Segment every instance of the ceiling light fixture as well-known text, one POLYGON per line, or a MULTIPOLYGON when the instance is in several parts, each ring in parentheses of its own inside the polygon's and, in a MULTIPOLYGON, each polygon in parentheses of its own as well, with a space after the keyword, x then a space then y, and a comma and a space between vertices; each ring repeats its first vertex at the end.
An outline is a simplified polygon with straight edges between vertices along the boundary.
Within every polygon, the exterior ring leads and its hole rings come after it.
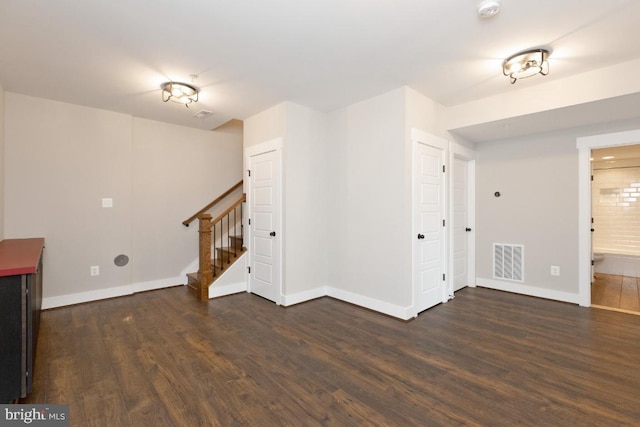
POLYGON ((530 77, 537 74, 541 74, 546 76, 549 72, 549 66, 548 61, 549 51, 544 49, 531 49, 511 56, 503 61, 503 75, 510 77, 511 84, 513 84, 519 79, 530 77))
POLYGON ((482 18, 489 18, 495 16, 500 10, 500 1, 496 0, 484 0, 478 5, 477 14, 482 18))
POLYGON ((184 104, 188 108, 192 102, 198 102, 199 94, 199 89, 189 84, 176 82, 166 82, 161 85, 162 93, 162 100, 167 103, 170 99, 173 102, 184 104))

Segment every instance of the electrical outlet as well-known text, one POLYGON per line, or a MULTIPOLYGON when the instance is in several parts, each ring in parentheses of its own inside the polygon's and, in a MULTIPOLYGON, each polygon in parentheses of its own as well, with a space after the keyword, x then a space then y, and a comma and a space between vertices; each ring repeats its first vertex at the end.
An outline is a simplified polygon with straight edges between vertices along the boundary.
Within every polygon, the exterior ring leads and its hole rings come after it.
POLYGON ((553 266, 553 264, 550 268, 550 274, 553 276, 560 276, 560 267, 558 266, 553 266))
POLYGON ((90 275, 93 276, 98 276, 100 274, 99 270, 99 266, 91 266, 90 269, 90 275))

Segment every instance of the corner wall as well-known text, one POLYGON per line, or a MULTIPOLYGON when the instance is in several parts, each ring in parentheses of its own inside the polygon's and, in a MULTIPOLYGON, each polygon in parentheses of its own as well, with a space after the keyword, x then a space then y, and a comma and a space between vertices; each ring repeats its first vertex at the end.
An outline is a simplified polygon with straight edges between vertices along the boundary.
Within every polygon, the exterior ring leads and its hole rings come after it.
POLYGON ((244 120, 244 149, 279 137, 283 138, 283 158, 282 171, 283 187, 282 202, 283 210, 282 215, 283 261, 282 283, 283 305, 289 305, 326 294, 329 249, 327 237, 329 230, 329 218, 334 207, 328 203, 328 193, 332 190, 326 185, 332 170, 327 163, 328 150, 326 146, 327 121, 326 114, 286 101, 244 120))
POLYGON ((329 265, 328 259, 332 246, 328 237, 334 232, 331 227, 336 221, 340 221, 340 215, 336 213, 336 207, 328 203, 328 194, 332 189, 325 184, 332 170, 328 165, 328 151, 326 145, 327 120, 326 115, 308 108, 288 102, 285 106, 286 110, 286 129, 284 141, 284 198, 283 202, 284 210, 283 222, 284 226, 284 281, 286 300, 313 290, 327 286, 329 265))
POLYGON ((411 126, 437 134, 447 133, 439 126, 443 107, 408 88, 403 87, 326 114, 287 102, 273 107, 245 121, 245 148, 277 137, 283 137, 284 205, 283 219, 284 231, 283 289, 285 305, 327 295, 404 319, 408 318, 413 301, 411 244, 412 216, 412 191, 411 126))
MULTIPOLYGON (((176 277, 181 270, 198 258, 198 221, 194 221, 188 228, 182 222, 242 179, 242 144, 239 136, 227 133, 207 131, 139 118, 133 118, 132 174, 131 181, 133 196, 132 243, 133 259, 137 260, 132 265, 132 281, 136 284, 176 277)), ((177 277, 180 283, 184 283, 185 277, 177 277)))
POLYGON ((405 135, 406 93, 404 87, 352 105, 331 114, 332 140, 332 167, 336 174, 332 180, 333 188, 332 203, 339 214, 340 231, 331 235, 331 286, 338 290, 338 296, 356 303, 369 302, 368 308, 376 309, 376 305, 404 309, 411 304, 411 281, 408 236, 411 224, 407 223, 406 208, 406 142, 405 135))
POLYGON ((7 238, 46 237, 43 305, 50 307, 122 295, 138 291, 184 283, 187 278, 179 276, 187 262, 197 259, 197 227, 184 228, 181 222, 241 179, 241 136, 204 131, 136 118, 123 114, 16 94, 6 93, 6 164, 5 233, 7 238), (126 267, 115 267, 114 258, 120 254, 129 255, 130 261, 126 267), (102 198, 113 198, 113 208, 101 208, 102 198), (90 266, 100 266, 100 276, 89 276, 90 266))

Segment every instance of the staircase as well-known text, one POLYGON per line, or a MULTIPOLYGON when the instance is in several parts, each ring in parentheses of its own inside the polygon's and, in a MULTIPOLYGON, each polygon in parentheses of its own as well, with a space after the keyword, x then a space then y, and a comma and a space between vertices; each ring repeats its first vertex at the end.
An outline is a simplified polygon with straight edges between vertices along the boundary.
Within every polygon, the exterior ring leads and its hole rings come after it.
POLYGON ((235 263, 246 250, 243 244, 243 232, 242 219, 243 209, 242 205, 246 200, 245 194, 233 201, 230 207, 225 210, 214 219, 207 212, 226 199, 231 194, 242 185, 241 181, 183 223, 187 227, 189 223, 197 218, 199 222, 199 267, 197 272, 187 274, 187 284, 200 301, 207 301, 209 297, 209 288, 229 267, 235 263))

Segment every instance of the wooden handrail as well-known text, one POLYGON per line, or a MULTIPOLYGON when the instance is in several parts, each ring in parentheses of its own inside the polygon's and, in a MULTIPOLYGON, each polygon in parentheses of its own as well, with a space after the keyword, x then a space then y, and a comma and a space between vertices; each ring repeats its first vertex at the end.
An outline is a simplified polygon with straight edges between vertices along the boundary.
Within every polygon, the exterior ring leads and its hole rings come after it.
POLYGON ((243 210, 242 203, 246 201, 246 196, 244 192, 232 205, 213 220, 209 213, 204 213, 199 216, 199 265, 196 290, 201 301, 209 300, 209 287, 216 276, 232 263, 232 256, 234 260, 245 250, 242 244, 244 236, 242 222, 243 210), (212 245, 217 254, 212 258, 212 245), (224 244, 225 234, 228 242, 228 247, 224 244), (226 234, 224 223, 226 217, 226 234), (219 230, 219 247, 217 236, 219 230), (237 233, 239 224, 240 235, 237 233), (241 243, 238 248, 238 238, 241 243), (238 216, 237 209, 240 211, 238 216), (233 240, 233 246, 230 245, 233 240))
POLYGON ((235 209, 236 209, 238 205, 246 201, 246 194, 243 194, 239 199, 234 202, 231 206, 217 217, 211 221, 214 224, 216 224, 224 217, 235 209))
POLYGON ((242 186, 243 182, 242 180, 236 184, 226 191, 221 195, 189 218, 182 222, 183 225, 187 226, 201 215, 210 209, 215 205, 226 197, 238 188, 242 186))

